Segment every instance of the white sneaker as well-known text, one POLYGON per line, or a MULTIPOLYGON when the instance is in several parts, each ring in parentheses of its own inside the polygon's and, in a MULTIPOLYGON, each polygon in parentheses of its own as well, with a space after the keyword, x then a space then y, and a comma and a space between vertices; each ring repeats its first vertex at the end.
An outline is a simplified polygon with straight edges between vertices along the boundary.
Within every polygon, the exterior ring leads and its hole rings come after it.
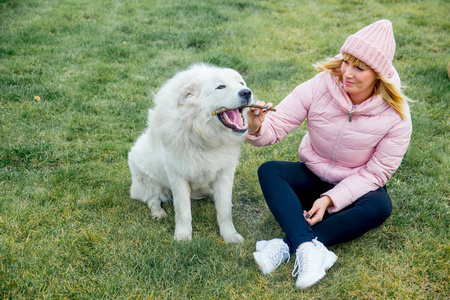
POLYGON ((279 238, 275 238, 277 239, 269 240, 270 241, 265 240, 257 241, 256 244, 256 251, 259 252, 263 251, 263 250, 267 244, 268 244, 272 241, 278 240, 279 241, 284 242, 283 239, 279 238))
POLYGON ((296 250, 296 259, 292 276, 298 275, 296 286, 300 288, 306 288, 316 283, 326 275, 326 270, 330 268, 337 261, 337 256, 333 252, 328 250, 323 244, 316 239, 315 239, 310 243, 305 243, 296 250))
POLYGON ((287 244, 281 239, 273 239, 269 241, 260 241, 261 243, 257 244, 257 250, 260 249, 262 250, 253 253, 254 258, 258 266, 263 273, 264 274, 269 274, 274 270, 283 262, 290 259, 289 248, 287 244))

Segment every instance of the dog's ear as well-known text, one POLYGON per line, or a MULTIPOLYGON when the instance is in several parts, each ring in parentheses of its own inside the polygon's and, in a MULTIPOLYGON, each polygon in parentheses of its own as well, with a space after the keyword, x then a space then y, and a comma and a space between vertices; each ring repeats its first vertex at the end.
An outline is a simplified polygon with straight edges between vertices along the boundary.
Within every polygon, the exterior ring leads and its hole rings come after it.
POLYGON ((200 91, 200 87, 198 83, 194 82, 189 82, 191 83, 186 84, 181 90, 179 97, 178 102, 179 105, 183 105, 188 101, 193 98, 195 98, 199 95, 200 91))

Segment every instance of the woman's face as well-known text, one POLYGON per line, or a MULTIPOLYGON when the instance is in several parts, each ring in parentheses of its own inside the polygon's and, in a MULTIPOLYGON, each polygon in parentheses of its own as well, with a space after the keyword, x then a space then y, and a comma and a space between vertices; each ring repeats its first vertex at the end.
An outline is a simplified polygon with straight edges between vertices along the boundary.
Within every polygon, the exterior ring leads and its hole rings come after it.
POLYGON ((349 94, 351 101, 352 99, 353 104, 359 104, 366 100, 373 94, 375 85, 377 81, 377 73, 370 68, 366 66, 357 66, 348 61, 344 60, 341 66, 341 73, 342 71, 344 90, 349 94))

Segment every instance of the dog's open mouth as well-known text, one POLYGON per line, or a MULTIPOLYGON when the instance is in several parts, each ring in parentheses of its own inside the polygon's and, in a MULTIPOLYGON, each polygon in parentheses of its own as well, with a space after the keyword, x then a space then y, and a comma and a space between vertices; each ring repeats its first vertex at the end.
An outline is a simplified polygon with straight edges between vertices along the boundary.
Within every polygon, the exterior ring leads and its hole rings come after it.
POLYGON ((238 133, 245 133, 248 129, 247 125, 242 114, 243 108, 235 108, 237 109, 233 109, 227 110, 218 114, 217 115, 219 119, 226 127, 231 129, 233 132, 238 133))

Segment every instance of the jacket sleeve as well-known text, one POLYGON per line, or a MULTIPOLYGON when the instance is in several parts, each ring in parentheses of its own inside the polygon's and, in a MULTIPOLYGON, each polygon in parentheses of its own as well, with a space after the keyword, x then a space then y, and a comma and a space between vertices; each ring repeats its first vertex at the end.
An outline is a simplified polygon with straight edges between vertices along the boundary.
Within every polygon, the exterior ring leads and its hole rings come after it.
POLYGON ((379 142, 370 160, 356 173, 346 178, 340 182, 332 189, 323 194, 322 196, 327 195, 332 199, 333 205, 327 208, 329 213, 334 213, 339 211, 346 207, 365 194, 378 188, 385 185, 392 175, 398 168, 406 152, 409 145, 412 132, 412 126, 410 118, 401 121, 396 125, 392 127, 385 137, 379 142))
POLYGON ((320 77, 324 75, 320 73, 313 78, 296 87, 293 91, 276 106, 276 112, 269 112, 261 126, 259 132, 255 135, 248 135, 247 140, 251 145, 259 147, 274 144, 280 141, 290 132, 299 126, 304 121, 307 116, 309 108, 314 97, 317 92, 317 86, 320 82, 320 77))

